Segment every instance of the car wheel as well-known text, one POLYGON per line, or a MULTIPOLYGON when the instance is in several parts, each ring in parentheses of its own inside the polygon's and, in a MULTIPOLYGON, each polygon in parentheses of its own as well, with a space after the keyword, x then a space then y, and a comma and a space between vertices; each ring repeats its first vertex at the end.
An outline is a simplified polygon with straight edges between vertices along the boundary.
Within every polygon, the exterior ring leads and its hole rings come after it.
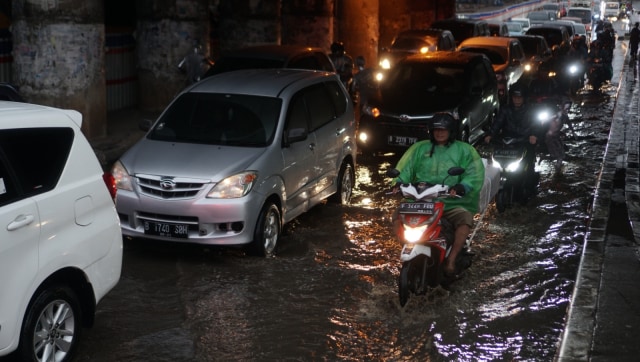
POLYGON ((274 255, 275 250, 281 231, 281 223, 280 212, 277 206, 271 202, 267 202, 263 207, 259 215, 257 224, 255 230, 253 240, 249 247, 248 252, 251 255, 267 257, 274 255))
POLYGON ((23 361, 57 361, 70 360, 82 332, 82 314, 78 297, 72 289, 64 286, 54 285, 40 292, 28 309, 21 331, 19 352, 23 361))
POLYGON ((337 192, 329 198, 333 202, 344 205, 349 204, 353 192, 355 175, 353 169, 349 163, 346 162, 342 164, 338 177, 337 183, 337 192))

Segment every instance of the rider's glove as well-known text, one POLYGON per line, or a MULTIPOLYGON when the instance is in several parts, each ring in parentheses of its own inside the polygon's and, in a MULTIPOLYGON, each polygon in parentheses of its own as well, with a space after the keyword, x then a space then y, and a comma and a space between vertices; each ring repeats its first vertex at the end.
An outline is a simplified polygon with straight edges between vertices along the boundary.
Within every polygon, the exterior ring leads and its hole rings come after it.
POLYGON ((464 185, 460 184, 457 184, 451 187, 456 193, 456 195, 463 196, 465 195, 466 191, 464 185))

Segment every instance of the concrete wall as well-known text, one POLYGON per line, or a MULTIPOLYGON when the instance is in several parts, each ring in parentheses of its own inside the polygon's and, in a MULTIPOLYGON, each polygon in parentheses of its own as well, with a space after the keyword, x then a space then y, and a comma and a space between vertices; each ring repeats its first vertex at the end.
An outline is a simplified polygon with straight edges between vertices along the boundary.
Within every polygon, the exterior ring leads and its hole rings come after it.
POLYGON ((186 84, 186 76, 176 68, 180 61, 198 44, 207 55, 215 56, 229 49, 256 44, 303 44, 328 49, 333 41, 344 41, 347 52, 355 57, 362 54, 369 66, 376 66, 379 49, 388 45, 398 32, 410 28, 426 27, 433 19, 453 16, 456 2, 449 0, 130 0, 6 0, 12 5, 1 7, 0 27, 11 25, 12 38, 0 37, 0 75, 18 86, 28 101, 59 107, 75 109, 84 114, 83 130, 90 139, 106 135, 106 112, 132 106, 151 111, 161 111, 186 84), (12 10, 11 17, 6 17, 6 7, 12 10), (118 17, 116 27, 109 23, 118 17))
POLYGON ((100 1, 75 0, 59 1, 33 0, 13 0, 12 28, 13 38, 13 61, 12 82, 20 86, 21 93, 33 103, 39 103, 58 107, 75 109, 82 113, 84 118, 82 129, 89 138, 106 133, 106 100, 104 66, 104 40, 103 7, 100 1))

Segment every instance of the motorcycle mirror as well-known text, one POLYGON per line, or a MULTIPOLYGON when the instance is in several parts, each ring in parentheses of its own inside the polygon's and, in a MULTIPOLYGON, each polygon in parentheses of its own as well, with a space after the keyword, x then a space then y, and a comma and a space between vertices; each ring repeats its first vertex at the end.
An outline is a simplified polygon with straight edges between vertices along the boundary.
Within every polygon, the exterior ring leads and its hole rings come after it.
POLYGON ((387 176, 393 178, 398 177, 400 175, 400 171, 394 168, 391 168, 387 170, 386 173, 387 176))

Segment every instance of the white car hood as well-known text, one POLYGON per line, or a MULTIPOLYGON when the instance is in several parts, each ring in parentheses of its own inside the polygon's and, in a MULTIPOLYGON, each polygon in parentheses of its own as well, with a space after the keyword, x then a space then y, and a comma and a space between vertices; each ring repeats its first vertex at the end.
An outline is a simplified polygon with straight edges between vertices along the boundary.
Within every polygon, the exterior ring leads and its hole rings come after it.
POLYGON ((235 147, 158 141, 143 139, 126 152, 120 161, 131 175, 142 174, 164 176, 193 178, 213 181, 217 181, 233 174, 248 169, 258 157, 264 154, 265 148, 235 147))

